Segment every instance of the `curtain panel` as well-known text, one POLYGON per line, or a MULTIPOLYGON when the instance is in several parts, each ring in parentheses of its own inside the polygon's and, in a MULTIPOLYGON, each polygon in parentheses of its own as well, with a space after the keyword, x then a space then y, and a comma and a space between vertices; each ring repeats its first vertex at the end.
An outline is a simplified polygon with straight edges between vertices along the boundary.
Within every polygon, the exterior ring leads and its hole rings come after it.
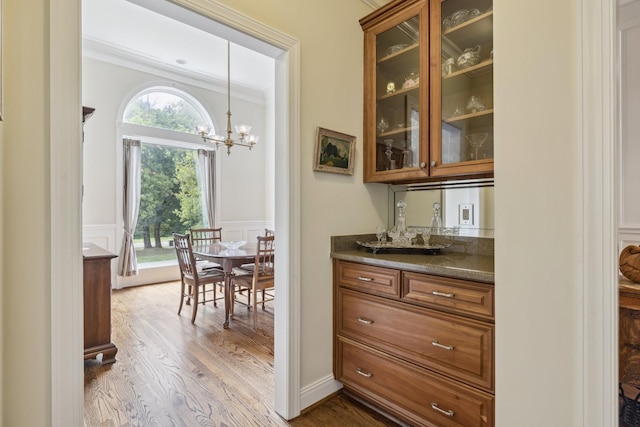
POLYGON ((201 193, 201 197, 202 215, 205 228, 215 228, 215 158, 216 152, 200 149, 197 151, 198 157, 198 175, 200 183, 201 193))
POLYGON ((125 138, 123 141, 124 166, 123 193, 123 237, 119 260, 118 274, 122 276, 130 276, 138 274, 138 268, 136 254, 133 239, 138 218, 141 192, 141 144, 140 140, 129 139, 125 138))

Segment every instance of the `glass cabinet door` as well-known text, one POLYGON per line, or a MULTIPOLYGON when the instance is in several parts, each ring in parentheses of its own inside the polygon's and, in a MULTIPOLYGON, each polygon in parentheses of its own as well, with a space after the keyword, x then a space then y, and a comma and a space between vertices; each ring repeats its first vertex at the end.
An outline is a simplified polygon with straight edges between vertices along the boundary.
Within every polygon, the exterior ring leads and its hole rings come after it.
POLYGON ((376 145, 376 171, 416 167, 419 159, 419 133, 420 121, 419 112, 420 92, 419 55, 420 47, 418 34, 419 26, 417 16, 412 18, 379 34, 376 40, 377 69, 376 74, 376 128, 377 132, 376 145))
POLYGON ((423 65, 428 63, 428 2, 420 2, 412 8, 408 8, 369 30, 364 37, 367 43, 365 57, 365 146, 369 152, 365 154, 365 175, 374 176, 376 181, 392 181, 405 178, 412 175, 425 176, 429 169, 425 169, 428 150, 421 142, 428 136, 427 127, 421 122, 428 116, 424 115, 428 108, 428 69, 423 65))
POLYGON ((439 70, 440 74, 432 73, 431 163, 430 174, 434 176, 489 172, 493 171, 493 10, 491 0, 431 0, 431 60, 435 70, 439 70))

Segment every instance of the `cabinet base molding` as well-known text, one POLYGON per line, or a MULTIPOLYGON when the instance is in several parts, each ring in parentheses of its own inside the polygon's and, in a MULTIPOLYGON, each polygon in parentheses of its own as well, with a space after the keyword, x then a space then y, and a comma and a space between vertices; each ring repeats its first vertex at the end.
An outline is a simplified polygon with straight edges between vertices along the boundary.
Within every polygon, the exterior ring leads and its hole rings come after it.
POLYGON ((410 427, 412 426, 395 417, 390 413, 385 411, 379 407, 372 404, 367 400, 362 398, 357 394, 346 388, 342 390, 344 395, 353 400, 375 412, 379 414, 383 417, 397 424, 402 427, 410 427))
POLYGON ((84 360, 92 359, 97 358, 98 355, 102 354, 102 363, 105 364, 113 363, 116 361, 115 356, 118 350, 114 343, 109 343, 109 344, 92 347, 84 349, 84 360))

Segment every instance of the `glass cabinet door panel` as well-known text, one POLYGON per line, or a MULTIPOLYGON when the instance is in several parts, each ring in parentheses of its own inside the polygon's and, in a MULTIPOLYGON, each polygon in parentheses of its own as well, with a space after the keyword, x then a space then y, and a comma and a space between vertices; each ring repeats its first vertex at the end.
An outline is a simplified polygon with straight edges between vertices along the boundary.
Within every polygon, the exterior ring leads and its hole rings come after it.
POLYGON ((430 21, 438 25, 436 37, 440 42, 432 52, 432 60, 439 61, 438 68, 441 72, 439 76, 432 76, 436 89, 435 104, 433 106, 432 136, 436 143, 432 150, 432 167, 438 167, 463 163, 478 166, 474 171, 493 170, 493 12, 491 0, 433 0, 431 4, 439 22, 430 21))
POLYGON ((375 171, 387 171, 406 168, 417 168, 420 161, 419 139, 420 125, 420 83, 427 84, 420 81, 420 52, 419 21, 418 16, 413 16, 377 34, 375 44, 376 53, 375 64, 375 106, 376 134, 375 171))

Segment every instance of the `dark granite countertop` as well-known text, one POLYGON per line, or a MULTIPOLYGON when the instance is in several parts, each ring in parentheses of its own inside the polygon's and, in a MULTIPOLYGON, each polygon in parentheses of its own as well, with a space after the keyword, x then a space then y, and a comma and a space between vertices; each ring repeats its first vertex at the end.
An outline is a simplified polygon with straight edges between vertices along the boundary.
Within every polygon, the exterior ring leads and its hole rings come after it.
POLYGON ((376 236, 362 235, 356 236, 332 236, 331 257, 337 259, 411 271, 447 277, 490 283, 494 284, 494 270, 493 239, 485 239, 454 237, 449 247, 440 250, 439 254, 429 255, 421 252, 391 253, 380 252, 373 254, 371 250, 358 246, 355 240, 368 241, 374 241, 376 236))

